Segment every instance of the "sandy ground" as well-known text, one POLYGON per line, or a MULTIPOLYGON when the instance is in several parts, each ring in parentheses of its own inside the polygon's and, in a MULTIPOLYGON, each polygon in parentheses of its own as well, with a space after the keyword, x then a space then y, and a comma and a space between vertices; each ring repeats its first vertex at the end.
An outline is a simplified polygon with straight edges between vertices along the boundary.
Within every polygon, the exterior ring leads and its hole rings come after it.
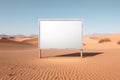
POLYGON ((16 40, 8 40, 10 39, 4 40, 0 39, 0 80, 120 80, 120 44, 117 44, 118 41, 120 41, 120 37, 119 39, 120 34, 115 34, 111 35, 105 36, 111 40, 111 42, 99 43, 97 42, 101 39, 99 38, 95 38, 85 37, 84 40, 85 45, 84 48, 84 54, 83 52, 84 58, 80 58, 79 50, 46 50, 42 51, 42 59, 39 58, 39 51, 37 48, 37 39, 30 38, 24 39, 17 38, 16 40))

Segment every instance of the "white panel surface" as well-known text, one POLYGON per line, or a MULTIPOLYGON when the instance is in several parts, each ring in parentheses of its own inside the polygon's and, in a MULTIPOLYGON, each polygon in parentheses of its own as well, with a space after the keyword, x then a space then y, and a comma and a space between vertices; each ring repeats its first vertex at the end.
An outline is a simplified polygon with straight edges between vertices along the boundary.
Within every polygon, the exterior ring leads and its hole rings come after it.
POLYGON ((39 48, 42 49, 82 49, 82 43, 83 45, 82 40, 82 21, 80 20, 40 20, 39 25, 40 29, 39 27, 40 30, 38 31, 40 32, 39 39, 39 48))

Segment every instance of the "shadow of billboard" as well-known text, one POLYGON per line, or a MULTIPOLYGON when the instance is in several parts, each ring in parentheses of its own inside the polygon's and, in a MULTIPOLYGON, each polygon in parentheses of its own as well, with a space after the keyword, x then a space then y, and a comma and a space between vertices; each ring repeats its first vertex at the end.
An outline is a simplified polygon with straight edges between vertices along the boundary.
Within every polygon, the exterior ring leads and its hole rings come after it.
MULTIPOLYGON (((62 55, 58 55, 54 57, 80 57, 81 56, 80 52, 75 52, 77 53, 70 53, 62 55)), ((83 52, 83 57, 91 57, 96 56, 103 53, 104 52, 83 52)))

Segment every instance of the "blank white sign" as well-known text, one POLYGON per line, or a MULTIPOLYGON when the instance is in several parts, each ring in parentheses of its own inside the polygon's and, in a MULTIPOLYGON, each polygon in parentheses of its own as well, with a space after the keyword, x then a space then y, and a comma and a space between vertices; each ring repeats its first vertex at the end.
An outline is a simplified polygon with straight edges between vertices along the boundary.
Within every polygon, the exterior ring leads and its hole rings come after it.
POLYGON ((83 45, 82 40, 82 21, 80 20, 40 20, 39 25, 39 30, 40 28, 39 33, 40 31, 39 40, 39 48, 42 49, 82 49, 82 43, 83 45))

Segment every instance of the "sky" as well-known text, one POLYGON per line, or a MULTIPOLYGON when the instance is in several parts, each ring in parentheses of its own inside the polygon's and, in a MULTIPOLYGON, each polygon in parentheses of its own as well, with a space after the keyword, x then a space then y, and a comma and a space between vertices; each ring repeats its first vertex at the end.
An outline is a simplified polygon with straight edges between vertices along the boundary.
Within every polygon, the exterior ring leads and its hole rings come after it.
POLYGON ((43 19, 79 19, 83 20, 84 34, 103 33, 103 34, 108 33, 119 33, 120 31, 120 0, 0 0, 0 34, 15 35, 25 35, 38 34, 38 19, 42 18, 43 19))

